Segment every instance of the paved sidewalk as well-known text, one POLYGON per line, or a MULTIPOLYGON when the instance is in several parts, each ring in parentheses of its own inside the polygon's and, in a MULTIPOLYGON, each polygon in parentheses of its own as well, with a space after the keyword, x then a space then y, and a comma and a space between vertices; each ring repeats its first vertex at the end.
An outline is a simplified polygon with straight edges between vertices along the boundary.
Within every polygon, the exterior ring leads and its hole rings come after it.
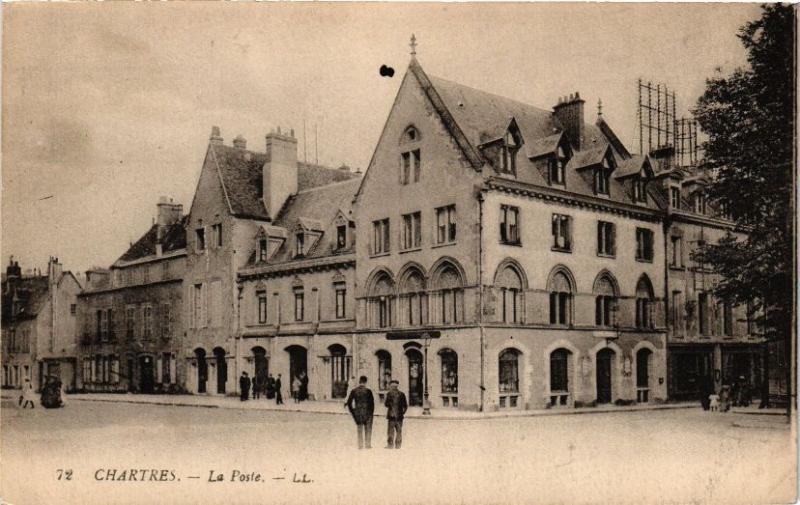
MULTIPOLYGON (((303 412, 339 415, 350 415, 342 401, 309 401, 294 403, 291 399, 283 405, 276 405, 274 400, 250 400, 243 402, 237 397, 205 395, 153 395, 131 394, 71 394, 67 396, 67 402, 82 401, 160 405, 190 407, 295 412, 303 412)), ((516 417, 587 414, 691 408, 700 408, 697 402, 684 403, 649 404, 626 406, 609 406, 578 408, 560 408, 536 410, 506 410, 483 412, 441 408, 432 408, 430 416, 423 415, 421 407, 410 407, 405 417, 424 419, 476 419, 516 417)), ((13 393, 5 390, 2 395, 3 399, 13 399, 13 393)), ((376 406, 377 415, 381 416, 382 410, 381 406, 376 406)))

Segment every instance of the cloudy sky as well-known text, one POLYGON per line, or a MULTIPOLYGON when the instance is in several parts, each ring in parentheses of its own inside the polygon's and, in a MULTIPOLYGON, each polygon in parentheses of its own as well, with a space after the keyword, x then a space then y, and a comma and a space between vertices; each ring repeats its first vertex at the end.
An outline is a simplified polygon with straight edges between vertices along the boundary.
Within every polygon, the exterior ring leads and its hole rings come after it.
POLYGON ((103 3, 99 4, 10 4, 3 5, 2 260, 13 254, 23 268, 44 267, 52 254, 74 271, 111 264, 152 222, 158 197, 166 194, 189 208, 212 125, 220 126, 226 143, 243 133, 250 149, 264 151, 264 135, 273 127, 295 128, 303 158, 303 121, 307 123, 309 161, 315 158, 313 127, 317 125, 319 162, 335 166, 366 167, 409 60, 409 37, 413 31, 418 39, 418 59, 428 73, 550 109, 560 96, 579 90, 586 103, 587 118, 595 116, 597 99, 602 97, 605 117, 628 146, 636 148, 636 78, 665 82, 677 92, 679 112, 690 107, 703 90, 704 80, 720 67, 724 72, 744 63, 744 53, 735 35, 740 24, 759 15, 755 4, 543 5, 385 4, 103 3), (378 70, 383 63, 398 70, 393 78, 380 78, 378 70))

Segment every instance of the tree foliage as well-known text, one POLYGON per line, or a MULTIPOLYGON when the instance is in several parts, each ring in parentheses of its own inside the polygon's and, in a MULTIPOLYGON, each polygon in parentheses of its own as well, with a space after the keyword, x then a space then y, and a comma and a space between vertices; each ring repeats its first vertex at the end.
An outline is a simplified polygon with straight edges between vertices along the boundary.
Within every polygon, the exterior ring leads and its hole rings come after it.
POLYGON ((704 169, 711 175, 708 196, 725 208, 735 222, 739 231, 746 231, 746 235, 730 235, 716 244, 707 244, 698 250, 697 259, 711 265, 721 276, 715 295, 735 303, 750 303, 754 312, 768 306, 768 311, 761 311, 763 324, 768 333, 788 337, 791 333, 791 318, 793 307, 793 152, 795 124, 793 106, 795 100, 793 76, 795 23, 793 6, 780 4, 762 5, 761 17, 744 25, 737 34, 747 53, 748 67, 737 69, 727 76, 720 75, 707 79, 705 92, 693 111, 702 129, 706 133, 704 169))

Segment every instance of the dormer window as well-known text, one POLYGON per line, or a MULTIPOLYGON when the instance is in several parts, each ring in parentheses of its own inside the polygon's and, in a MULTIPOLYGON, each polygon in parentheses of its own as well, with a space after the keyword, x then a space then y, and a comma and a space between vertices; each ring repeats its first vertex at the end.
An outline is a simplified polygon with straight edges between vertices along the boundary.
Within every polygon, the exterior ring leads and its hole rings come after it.
POLYGON ((645 180, 641 177, 637 177, 633 179, 633 198, 634 202, 646 203, 647 199, 646 194, 645 184, 645 180))
POLYGON ((296 257, 300 257, 305 255, 306 251, 305 250, 305 232, 298 232, 296 234, 296 238, 295 245, 296 243, 295 252, 296 257))
POLYGON ((549 159, 548 168, 549 181, 551 185, 565 185, 565 172, 566 166, 569 160, 569 154, 563 145, 559 145, 554 157, 549 159))
POLYGON ((680 189, 676 187, 670 187, 670 206, 674 209, 680 209, 680 189))
POLYGON ((609 157, 606 157, 600 166, 595 169, 594 186, 596 194, 606 195, 610 195, 610 177, 613 167, 609 157))
POLYGON ((694 205, 694 212, 700 214, 706 214, 706 202, 705 195, 699 192, 695 193, 693 201, 694 205))
POLYGON ((337 226, 337 230, 336 249, 340 250, 347 247, 347 224, 341 224, 337 226))
POLYGON ((268 252, 268 240, 265 238, 261 238, 258 242, 258 261, 263 262, 267 262, 268 252))
POLYGON ((511 131, 507 131, 505 137, 504 137, 499 159, 499 168, 501 173, 516 175, 516 167, 515 158, 520 146, 515 137, 511 131))

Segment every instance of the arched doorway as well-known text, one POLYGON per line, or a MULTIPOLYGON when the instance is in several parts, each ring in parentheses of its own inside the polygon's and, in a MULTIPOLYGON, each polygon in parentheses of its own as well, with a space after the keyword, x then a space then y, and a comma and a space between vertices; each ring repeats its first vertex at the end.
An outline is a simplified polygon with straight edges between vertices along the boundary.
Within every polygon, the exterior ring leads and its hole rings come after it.
POLYGON ((637 398, 637 402, 641 403, 645 403, 649 401, 650 379, 650 373, 652 358, 652 351, 646 348, 642 348, 636 354, 636 376, 637 398))
POLYGON ((197 393, 206 393, 206 385, 208 377, 208 364, 206 360, 206 354, 205 350, 201 348, 197 348, 194 352, 197 363, 197 393))
POLYGON ((286 348, 286 350, 289 354, 289 376, 288 381, 292 395, 295 393, 294 378, 302 375, 307 375, 307 351, 304 347, 297 345, 293 345, 286 348))
POLYGON ((152 356, 147 355, 139 356, 139 373, 140 371, 139 380, 139 389, 140 393, 151 394, 154 392, 154 369, 152 356))
POLYGON ((405 352, 408 362, 409 406, 422 406, 423 402, 424 386, 423 382, 424 378, 424 367, 422 354, 416 349, 409 349, 405 352))
POLYGON ((351 360, 346 354, 346 349, 342 345, 334 344, 329 347, 331 368, 331 398, 345 398, 347 395, 348 383, 348 379, 350 375, 351 360))
POLYGON ((254 369, 253 380, 255 384, 265 385, 268 375, 269 364, 265 349, 261 346, 257 346, 252 348, 254 363, 254 369))
POLYGON ((610 403, 612 400, 612 393, 613 361, 615 353, 612 349, 604 348, 597 353, 596 358, 596 374, 597 404, 610 403))
POLYGON ((216 367, 217 381, 217 394, 226 394, 227 370, 226 353, 224 349, 218 347, 213 350, 214 354, 216 367))

